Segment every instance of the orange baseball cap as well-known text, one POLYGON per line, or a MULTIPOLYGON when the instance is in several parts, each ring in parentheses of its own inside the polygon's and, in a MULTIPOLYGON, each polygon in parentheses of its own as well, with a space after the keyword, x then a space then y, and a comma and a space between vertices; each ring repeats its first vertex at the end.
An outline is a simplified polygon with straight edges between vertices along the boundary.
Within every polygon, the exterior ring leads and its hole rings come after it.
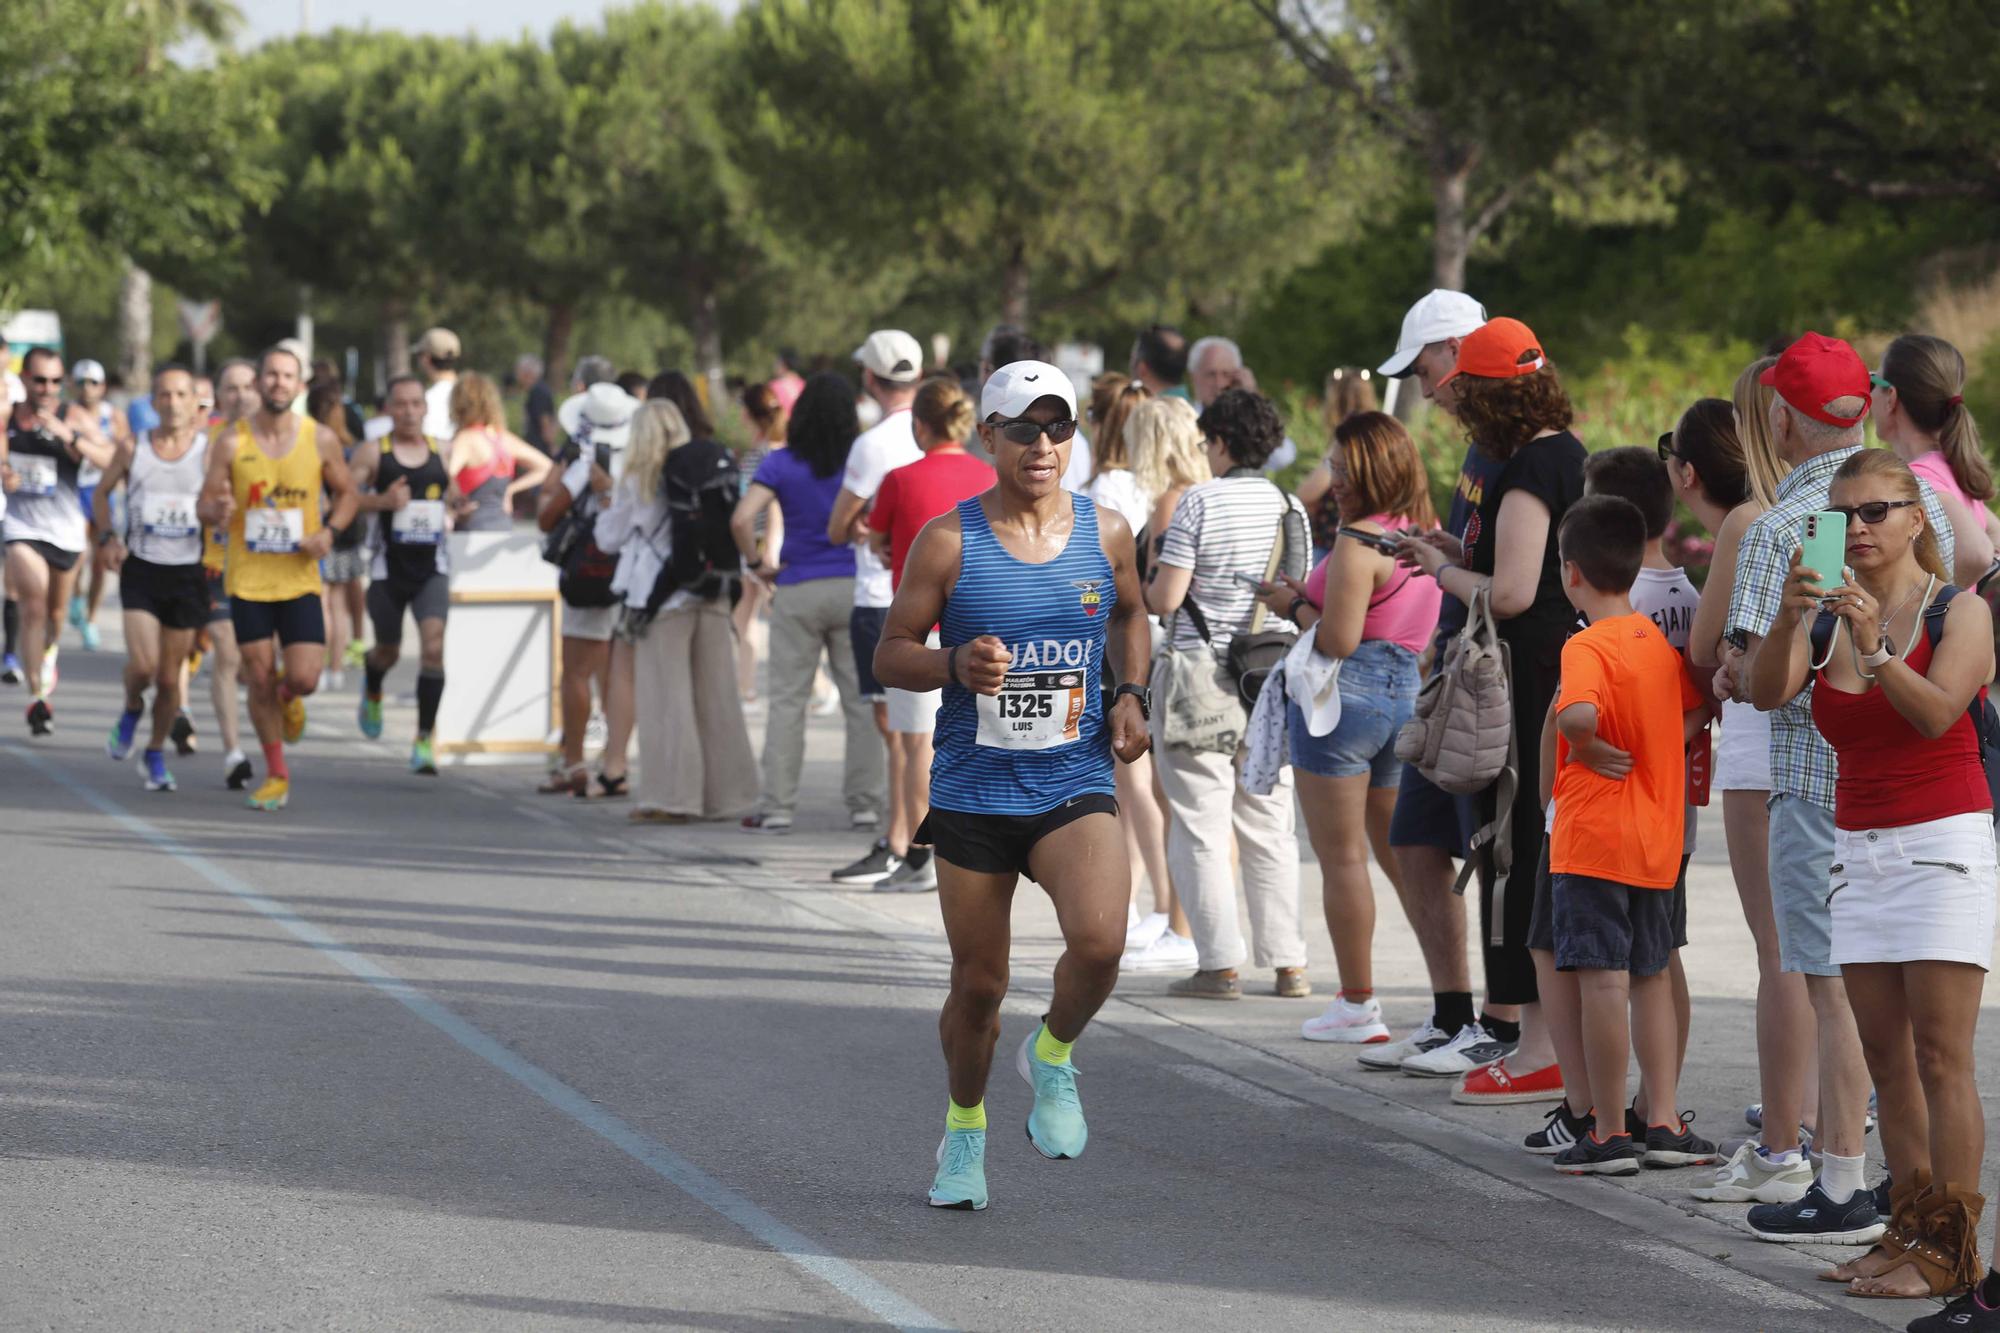
POLYGON ((1535 373, 1548 363, 1539 340, 1527 325, 1510 317, 1499 317, 1489 321, 1461 340, 1457 362, 1438 383, 1447 382, 1461 374, 1490 379, 1514 378, 1535 373))

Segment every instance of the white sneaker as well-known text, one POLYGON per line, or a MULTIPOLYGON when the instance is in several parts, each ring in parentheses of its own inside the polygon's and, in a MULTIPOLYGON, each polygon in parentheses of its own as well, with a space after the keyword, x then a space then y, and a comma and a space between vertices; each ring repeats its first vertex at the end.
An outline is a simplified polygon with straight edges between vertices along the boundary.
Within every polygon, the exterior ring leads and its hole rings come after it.
POLYGON ((1458 1078, 1494 1063, 1512 1053, 1515 1045, 1497 1040, 1479 1023, 1475 1022, 1463 1028, 1447 1042, 1431 1051, 1410 1057, 1400 1065, 1404 1074, 1416 1077, 1458 1078))
POLYGON ((1321 1015, 1304 1021, 1301 1027, 1301 1036, 1307 1041, 1352 1044, 1369 1044, 1388 1043, 1391 1032, 1384 1022, 1379 1002, 1372 998, 1359 1004, 1348 1001, 1343 994, 1336 997, 1321 1015))
POLYGON ((1441 1047, 1449 1040, 1448 1034, 1430 1023, 1428 1019, 1419 1029, 1403 1040, 1389 1043, 1372 1045, 1358 1057, 1358 1062, 1364 1067, 1381 1070, 1393 1070, 1401 1068, 1404 1062, 1412 1057, 1441 1047))
POLYGON ((1142 951, 1168 931, 1170 918, 1167 913, 1154 912, 1141 917, 1135 915, 1128 918, 1128 929, 1125 941, 1125 949, 1128 954, 1142 951))
POLYGON ((1142 949, 1127 951, 1120 960, 1120 972, 1139 974, 1158 973, 1186 973, 1198 965, 1198 954, 1194 941, 1167 930, 1142 949))
POLYGON ((1813 1182, 1814 1174, 1810 1159, 1802 1152, 1787 1155, 1791 1160, 1775 1161, 1761 1152, 1754 1140, 1743 1144, 1727 1163, 1716 1171, 1711 1184, 1692 1190, 1693 1198, 1705 1202, 1745 1203, 1790 1203, 1802 1198, 1813 1182))

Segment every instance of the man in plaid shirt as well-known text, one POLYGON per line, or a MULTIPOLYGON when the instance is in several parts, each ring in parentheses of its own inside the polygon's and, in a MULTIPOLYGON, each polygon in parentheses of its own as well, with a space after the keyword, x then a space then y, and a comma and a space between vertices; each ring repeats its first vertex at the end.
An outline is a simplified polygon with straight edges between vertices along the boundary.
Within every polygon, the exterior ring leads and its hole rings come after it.
MULTIPOLYGON (((1811 682, 1772 713, 1769 871, 1782 968, 1805 975, 1816 1021, 1820 1071, 1817 1146, 1822 1158, 1821 1176, 1798 1202, 1753 1206, 1750 1228, 1765 1240, 1868 1243, 1882 1224, 1862 1175, 1869 1078, 1838 966, 1832 963, 1828 895, 1834 840, 1835 754, 1812 723, 1811 682)), ((1805 515, 1827 508, 1832 478, 1846 458, 1861 447, 1872 381, 1865 365, 1847 342, 1807 332, 1761 378, 1777 392, 1769 421, 1774 448, 1794 468, 1779 486, 1773 505, 1747 528, 1740 547, 1727 627, 1748 637, 1745 659, 1725 664, 1722 677, 1742 697, 1751 661, 1776 619, 1805 515)), ((1920 480, 1925 513, 1949 569, 1954 532, 1931 488, 1920 480)), ((1838 571, 1820 571, 1837 581, 1838 571)))

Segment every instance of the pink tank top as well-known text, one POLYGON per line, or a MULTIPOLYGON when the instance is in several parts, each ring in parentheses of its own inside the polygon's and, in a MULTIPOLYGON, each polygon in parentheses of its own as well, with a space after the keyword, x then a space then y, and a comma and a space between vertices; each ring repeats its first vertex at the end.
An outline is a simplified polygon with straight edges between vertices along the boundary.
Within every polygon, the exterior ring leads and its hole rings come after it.
MULTIPOLYGON (((1421 656, 1436 629, 1443 594, 1436 581, 1414 570, 1397 567, 1387 582, 1372 595, 1362 630, 1362 640, 1388 640, 1421 656)), ((1323 611, 1328 560, 1324 560, 1312 570, 1305 582, 1306 594, 1311 604, 1323 611)), ((1410 521, 1377 514, 1368 519, 1388 533, 1412 528, 1410 521)))
POLYGON ((462 467, 454 479, 461 494, 469 496, 488 481, 498 478, 511 482, 515 474, 514 457, 507 452, 497 430, 489 427, 484 432, 489 444, 489 457, 484 463, 462 467))

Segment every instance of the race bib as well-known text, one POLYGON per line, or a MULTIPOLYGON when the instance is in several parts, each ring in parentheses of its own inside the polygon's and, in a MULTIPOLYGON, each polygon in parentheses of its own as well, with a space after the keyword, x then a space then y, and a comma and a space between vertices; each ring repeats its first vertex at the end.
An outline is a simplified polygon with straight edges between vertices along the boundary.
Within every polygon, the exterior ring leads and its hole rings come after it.
POLYGON ((1087 700, 1087 681, 1082 671, 1068 670, 1007 675, 999 696, 976 695, 978 715, 977 744, 988 747, 1014 750, 1039 751, 1070 744, 1080 739, 1080 726, 1087 700))
POLYGON ((391 531, 393 540, 399 544, 425 545, 436 546, 443 542, 446 529, 445 504, 440 500, 410 500, 402 510, 392 511, 391 531))
POLYGON ((293 554, 298 552, 303 539, 303 510, 295 508, 283 509, 256 507, 245 512, 244 535, 246 550, 258 554, 293 554))
POLYGON ((14 455, 9 462, 20 480, 15 493, 24 496, 47 496, 55 493, 58 481, 58 464, 55 458, 44 455, 24 455, 14 455))
POLYGON ((142 531, 148 535, 163 539, 182 539, 196 536, 200 531, 195 509, 197 497, 192 494, 149 494, 145 495, 140 506, 139 520, 142 531))

